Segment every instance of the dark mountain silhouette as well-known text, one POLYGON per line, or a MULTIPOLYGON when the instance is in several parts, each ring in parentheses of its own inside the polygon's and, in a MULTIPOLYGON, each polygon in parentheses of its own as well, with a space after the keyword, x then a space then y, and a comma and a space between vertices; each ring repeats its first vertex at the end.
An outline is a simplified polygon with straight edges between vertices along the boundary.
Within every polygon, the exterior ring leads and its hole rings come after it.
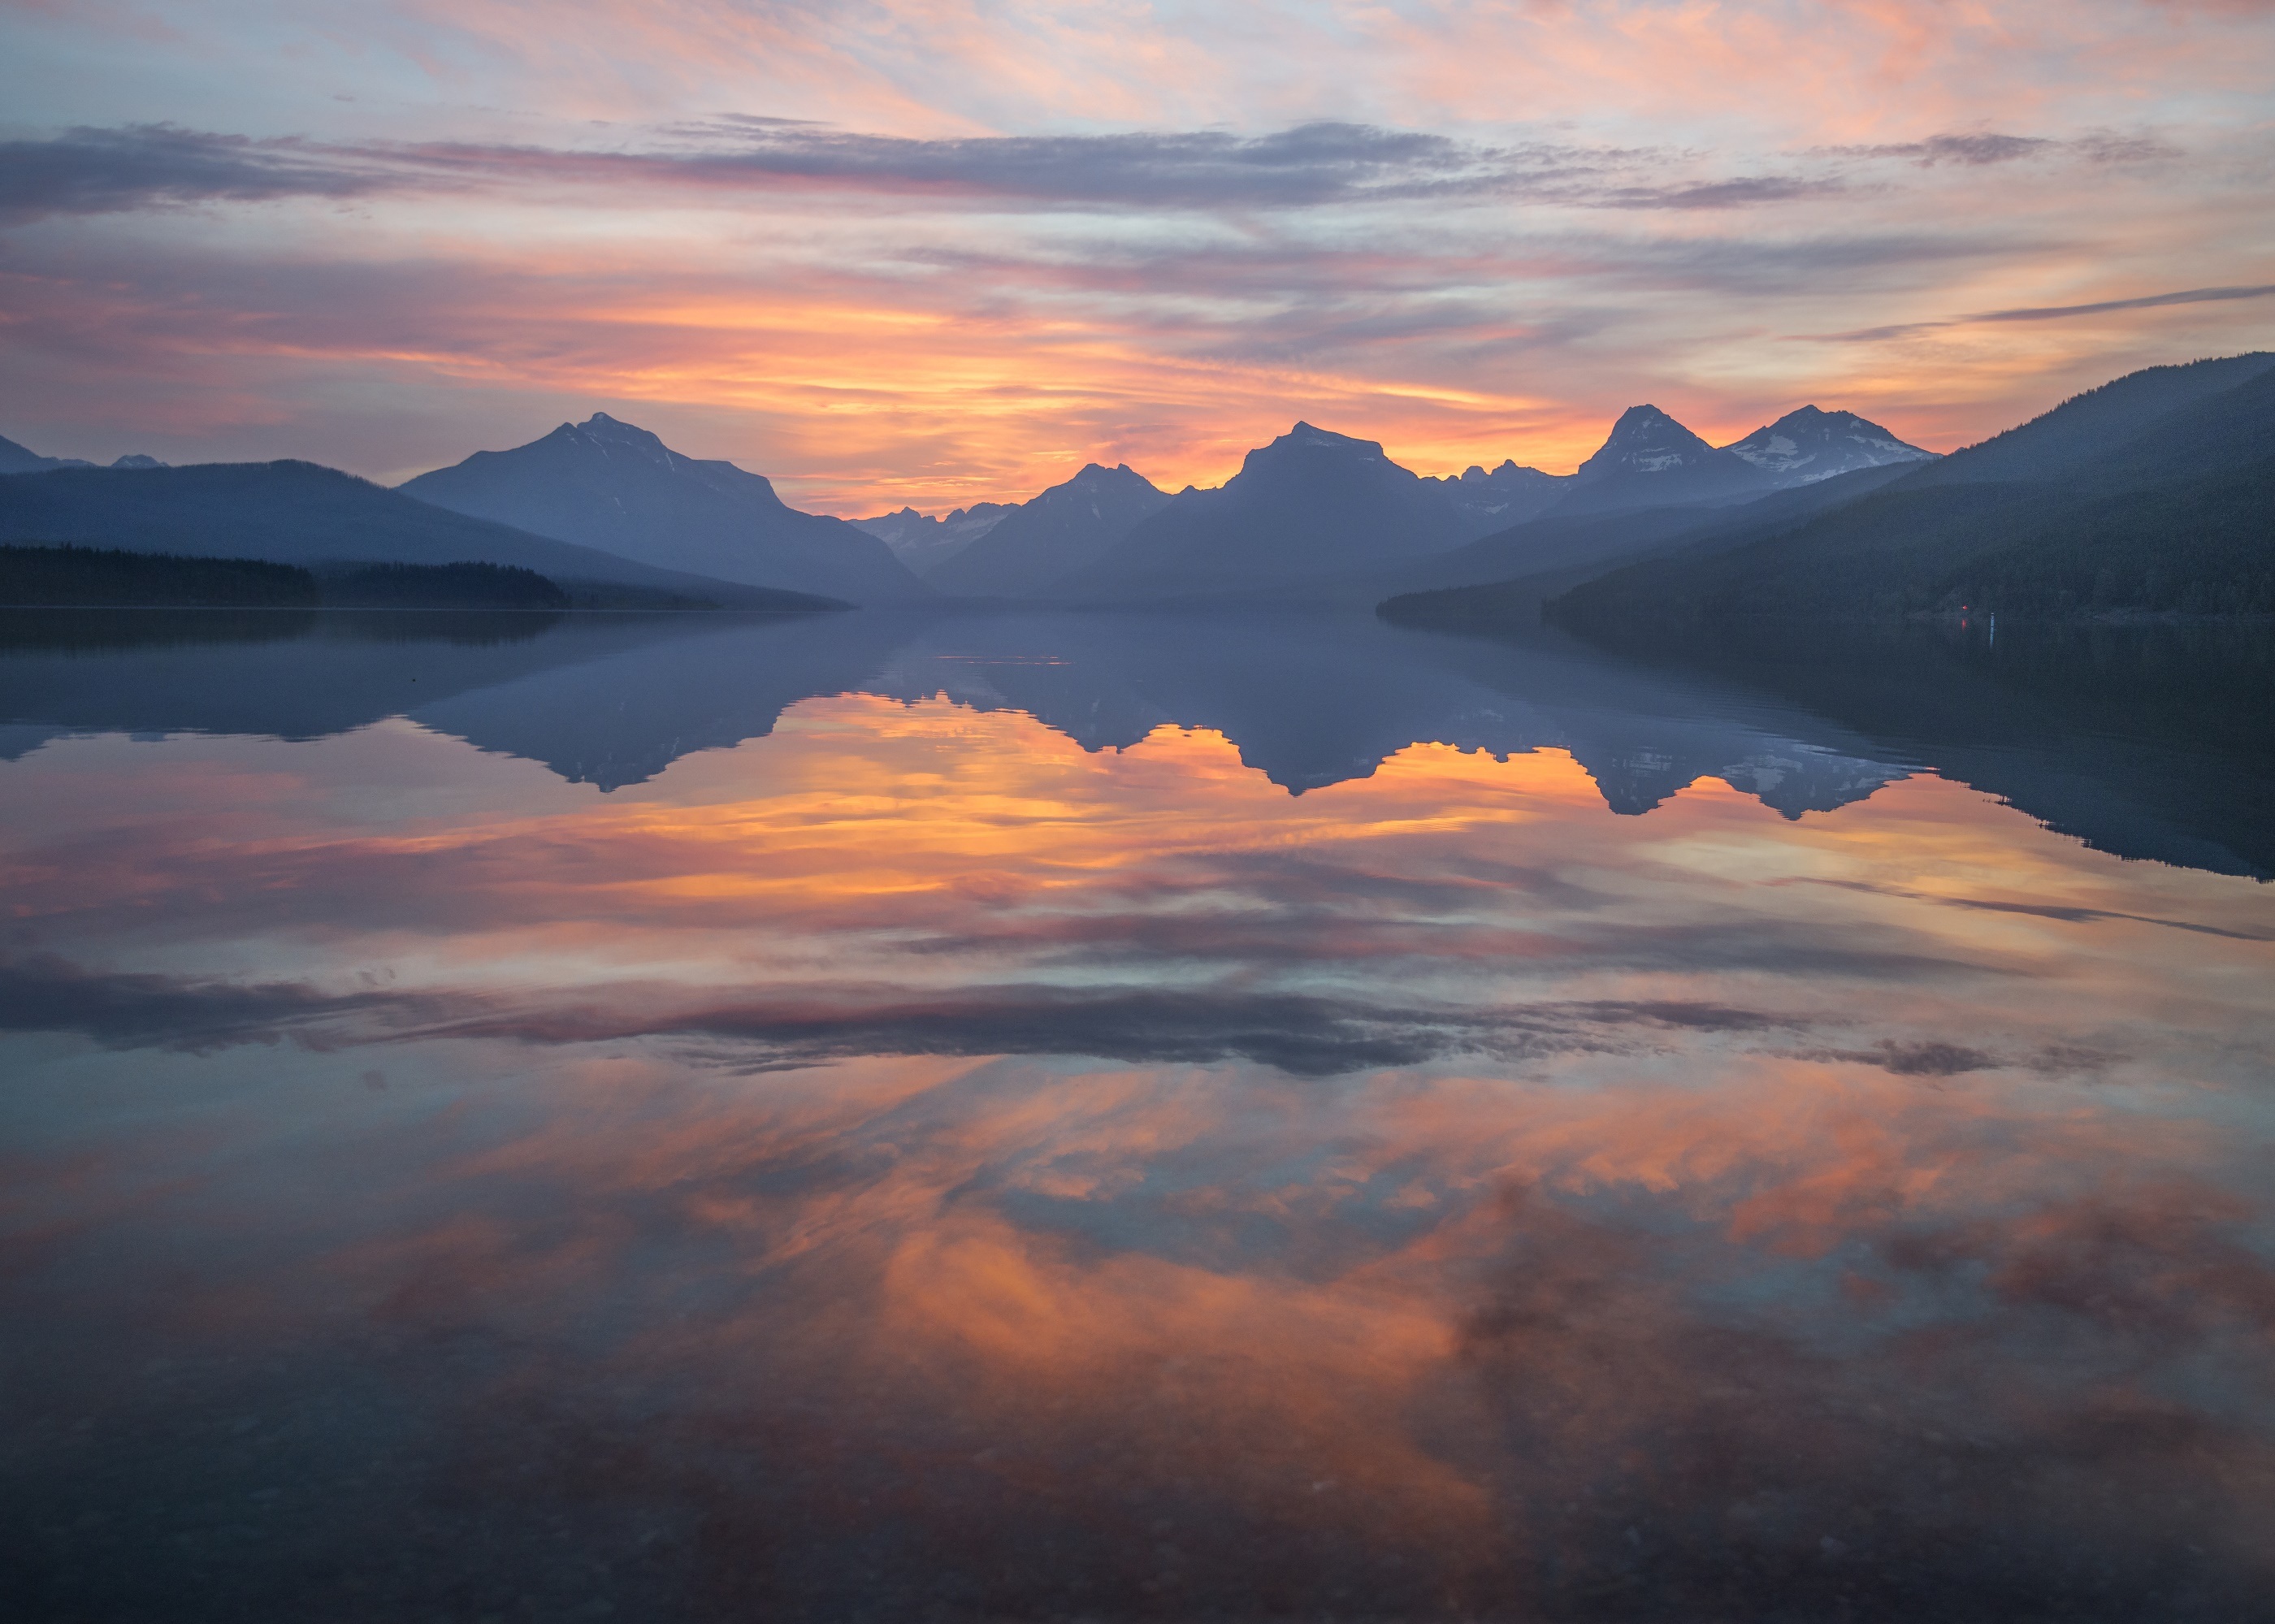
POLYGON ((979 537, 932 568, 928 578, 941 591, 964 595, 1016 597, 1049 594, 1071 574, 1100 561, 1142 521, 1173 500, 1125 465, 1108 470, 1092 463, 1066 481, 1009 510, 979 537))
POLYGON ((1818 513, 1831 510, 1905 476, 1908 465, 1893 465, 1841 474, 1734 504, 1669 506, 1570 517, 1552 517, 1518 525, 1422 561, 1366 577, 1370 602, 1393 593, 1380 607, 1388 616, 1417 623, 1492 620, 1520 611, 1529 622, 1542 601, 1621 564, 1646 557, 1728 549, 1764 537, 1784 533, 1818 513))
POLYGON ((927 516, 909 506, 895 513, 850 522, 882 540, 900 561, 913 572, 924 576, 971 545, 1021 504, 983 502, 956 510, 943 517, 927 516))
POLYGON ((83 459, 46 457, 32 451, 28 448, 0 436, 0 476, 42 472, 66 468, 89 468, 96 465, 83 459))
POLYGON ((1733 451, 1716 449, 1656 406, 1646 404, 1629 408, 1616 422, 1603 446, 1582 464, 1546 516, 1565 517, 1622 510, 1729 501, 1767 492, 1777 483, 1771 475, 1733 451))
POLYGON ((1570 476, 1555 475, 1508 460, 1488 473, 1481 465, 1472 465, 1457 477, 1424 480, 1440 487, 1477 534, 1491 533, 1533 518, 1554 504, 1570 483, 1570 476))
POLYGON ((1160 600, 1303 585, 1328 576, 1440 550, 1465 539, 1466 522, 1440 487, 1389 461, 1379 444, 1298 424, 1288 434, 1248 454, 1239 472, 1220 490, 1184 490, 1138 525, 1094 563, 1066 578, 1069 595, 1107 601, 1160 600))
POLYGON ((1727 463, 1697 456, 1704 442, 1650 408, 1635 408, 1591 462, 1605 507, 1584 502, 1573 512, 1555 493, 1586 494, 1579 480, 1515 470, 1536 477, 1527 487, 1537 510, 1462 545, 1427 558, 1367 572, 1349 583, 1370 600, 1527 578, 1527 601, 1534 602, 1621 563, 1703 543, 1727 547, 1780 531, 1900 477, 1934 455, 1906 445, 1855 414, 1803 407, 1739 442, 1762 460, 1752 492, 1729 495, 1727 463), (1660 500, 1684 488, 1709 493, 1679 501, 1660 500))
POLYGON ((1757 616, 1879 617, 1964 608, 2018 615, 2106 611, 2275 614, 2275 357, 2263 354, 2134 374, 1792 529, 1731 546, 1708 544, 1616 570, 1556 599, 1551 611, 1565 623, 1609 636, 1652 625, 1721 622, 1757 616))
POLYGON ((341 472, 301 461, 147 470, 69 469, 0 477, 0 540, 118 548, 139 553, 248 558, 297 564, 395 563, 433 564, 485 563, 533 570, 571 591, 597 584, 647 595, 654 602, 724 603, 750 608, 829 608, 831 601, 673 571, 439 509, 341 472))
POLYGON ((1864 469, 1932 461, 1937 455, 1902 442, 1886 429, 1844 410, 1828 412, 1807 404, 1724 448, 1763 472, 1780 487, 1805 484, 1864 469))
POLYGON ((2044 480, 2090 470, 2105 457, 2134 444, 2174 414, 2257 379, 2275 366, 2275 353, 2254 352, 2233 357, 2143 369, 2074 397, 2045 413, 1941 460, 1911 477, 1911 489, 1937 485, 2044 480))
POLYGON ((904 602, 933 595, 877 538, 842 520, 797 512, 780 501, 768 480, 725 461, 691 459, 672 451, 651 433, 598 412, 583 425, 565 424, 536 442, 503 452, 479 452, 457 465, 419 476, 398 487, 404 495, 449 510, 611 553, 654 567, 867 603, 904 602))
MULTIPOLYGON (((82 458, 46 457, 34 452, 14 442, 0 436, 0 476, 66 468, 91 468, 99 465, 82 458)), ((120 456, 108 465, 116 469, 151 469, 170 467, 169 464, 145 454, 131 453, 120 456)))

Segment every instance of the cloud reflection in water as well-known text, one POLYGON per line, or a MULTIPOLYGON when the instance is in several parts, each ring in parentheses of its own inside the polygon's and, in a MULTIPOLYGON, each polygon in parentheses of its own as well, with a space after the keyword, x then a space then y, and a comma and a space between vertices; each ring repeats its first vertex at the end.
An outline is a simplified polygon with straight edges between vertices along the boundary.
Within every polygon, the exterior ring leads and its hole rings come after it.
POLYGON ((2275 1275, 2264 1193, 2269 991, 2264 893, 2249 880, 2114 860, 1931 775, 1795 821, 1714 782, 1620 819, 1563 752, 1493 758, 1417 745, 1363 779, 1290 797, 1243 767, 1221 736, 1169 729, 1095 754, 1017 714, 850 696, 797 706, 767 737, 608 797, 395 721, 324 742, 65 740, 19 764, 4 857, 14 934, 0 988, 13 1054, 5 1290, 17 1325, 4 1495, 28 1559, 9 1564, 25 1612, 287 1616, 321 1590, 353 1617, 403 1613, 846 1616, 2245 1617, 2270 1590, 2275 1275))

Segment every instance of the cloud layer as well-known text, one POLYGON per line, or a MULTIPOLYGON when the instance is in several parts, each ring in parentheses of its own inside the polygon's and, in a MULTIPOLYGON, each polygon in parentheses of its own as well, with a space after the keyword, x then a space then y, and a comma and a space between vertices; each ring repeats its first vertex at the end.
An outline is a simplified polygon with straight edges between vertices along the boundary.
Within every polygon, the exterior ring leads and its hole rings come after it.
POLYGON ((1966 443, 2128 367, 2266 343, 2264 251, 2248 225, 2267 205, 2264 87, 2275 52, 2264 11, 2092 0, 2059 14, 2018 4, 1939 15, 1866 1, 1687 9, 1644 0, 1471 8, 1277 5, 1239 19, 1200 19, 1167 4, 1112 8, 605 6, 539 25, 514 4, 207 11, 156 0, 134 28, 35 11, 2 24, 33 88, 0 150, 8 306, 0 375, 42 415, 0 429, 50 454, 313 457, 393 478, 603 408, 772 475, 792 498, 841 513, 1024 496, 1087 460, 1129 461, 1163 484, 1213 483, 1296 416, 1359 431, 1429 473, 1506 457, 1560 469, 1578 462, 1623 406, 1651 397, 1721 441, 1808 400, 1859 410, 1922 444, 1966 443))

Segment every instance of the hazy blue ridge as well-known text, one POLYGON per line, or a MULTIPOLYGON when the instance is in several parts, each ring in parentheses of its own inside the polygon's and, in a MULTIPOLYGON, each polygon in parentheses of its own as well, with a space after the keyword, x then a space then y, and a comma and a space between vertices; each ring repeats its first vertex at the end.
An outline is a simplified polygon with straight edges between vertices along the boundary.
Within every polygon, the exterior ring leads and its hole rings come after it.
POLYGON ((1064 584, 1070 595, 1108 601, 1198 597, 1265 585, 1296 585, 1340 572, 1442 550, 1467 539, 1468 523, 1440 488, 1388 459, 1379 442, 1357 440, 1299 422, 1289 433, 1248 454, 1238 474, 1218 490, 1183 490, 1138 525, 1093 563, 1068 576, 1064 584))
POLYGON ((706 605, 757 608, 823 608, 843 604, 669 570, 440 509, 346 473, 303 461, 149 469, 64 469, 0 477, 0 540, 17 543, 73 544, 140 553, 245 558, 310 566, 391 563, 435 565, 482 563, 534 570, 572 593, 590 586, 661 607, 706 605))
POLYGON ((895 512, 849 522, 885 542, 896 558, 918 576, 929 578, 933 570, 964 550, 1023 504, 981 502, 952 510, 945 516, 930 516, 906 506, 895 512))
POLYGON ((1049 593, 1070 575, 1099 562, 1146 518, 1171 502, 1173 498, 1124 465, 1109 470, 1092 463, 1072 478, 1004 512, 973 540, 931 567, 926 578, 941 591, 968 596, 1021 597, 1049 593))
POLYGON ((1792 529, 1812 516, 1840 507, 1907 475, 1908 465, 1866 467, 1729 505, 1689 504, 1540 520, 1517 525, 1422 562, 1371 576, 1371 600, 1428 601, 1406 607, 1469 618, 1476 608, 1459 601, 1462 591, 1490 586, 1497 589, 1497 601, 1537 601, 1622 563, 1678 552, 1724 550, 1792 529))
POLYGON ((2252 352, 2239 356, 2143 369, 2075 396, 2036 418, 1955 453, 1912 476, 1916 486, 2057 479, 2090 470, 2097 462, 2120 452, 2141 453, 2150 431, 2175 415, 2264 376, 2275 365, 2275 352, 2252 352))
POLYGON ((598 412, 583 424, 564 424, 536 442, 502 452, 479 451, 457 465, 416 477, 398 487, 401 494, 451 511, 612 554, 655 568, 871 604, 922 601, 936 595, 873 534, 840 519, 801 512, 782 502, 768 480, 725 461, 691 458, 672 450, 646 430, 598 412))
POLYGON ((1553 619, 1598 633, 1766 615, 1857 618, 1965 608, 2015 614, 2142 612, 2261 614, 2275 611, 2275 515, 2268 464, 2275 456, 2275 356, 2258 354, 2138 372, 2089 392, 1977 446, 1914 468, 1897 464, 1856 472, 1735 508, 1618 555, 1617 537, 1596 536, 1593 559, 1526 547, 1528 526, 1475 546, 1510 566, 1470 585, 1417 581, 1381 605, 1391 618, 1481 623, 1546 606, 1553 619))
POLYGON ((2131 611, 2225 614, 2275 614, 2275 358, 2256 356, 2133 374, 1791 531, 1717 555, 1694 553, 1632 565, 1577 587, 1550 606, 1563 623, 1604 630, 1627 623, 1699 622, 1755 615, 1856 617, 1960 610, 2041 615, 2131 611))

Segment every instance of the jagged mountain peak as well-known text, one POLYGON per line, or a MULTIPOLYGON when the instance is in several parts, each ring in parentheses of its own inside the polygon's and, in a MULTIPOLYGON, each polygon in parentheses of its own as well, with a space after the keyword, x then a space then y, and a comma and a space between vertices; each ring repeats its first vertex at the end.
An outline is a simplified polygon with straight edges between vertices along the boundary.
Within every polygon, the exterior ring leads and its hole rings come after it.
POLYGON ((1549 512, 1561 516, 1698 502, 1715 502, 1772 487, 1769 475, 1728 450, 1718 449, 1659 407, 1645 402, 1622 412, 1601 447, 1577 468, 1566 492, 1549 512))
POLYGON ((1580 465, 1574 479, 1580 484, 1592 483, 1621 473, 1664 474, 1712 463, 1725 455, 1667 412, 1651 404, 1629 406, 1617 419, 1603 445, 1580 465))
POLYGON ((1091 462, 1068 480, 1039 493, 1027 503, 1077 500, 1093 502, 1125 492, 1166 495, 1125 464, 1110 468, 1091 462))
POLYGON ((1392 473, 1410 481, 1419 478, 1387 457, 1381 442, 1343 434, 1299 420, 1285 434, 1246 453, 1233 485, 1283 469, 1292 473, 1296 468, 1330 465, 1392 473))
POLYGON ((1628 407, 1616 420, 1601 451, 1632 445, 1656 445, 1667 443, 1712 450, 1710 444, 1665 411, 1650 403, 1628 407))
POLYGON ((1569 476, 1555 476, 1507 458, 1489 472, 1481 465, 1471 465, 1459 475, 1425 480, 1423 483, 1438 487, 1455 510, 1462 516, 1470 538, 1530 520, 1554 504, 1570 481, 1569 476))
POLYGON ((1439 481, 1428 481, 1387 457, 1380 442, 1343 435, 1300 419, 1289 432, 1247 453, 1239 472, 1220 489, 1182 492, 1144 519, 1108 551, 1064 580, 1077 595, 1102 600, 1144 599, 1247 591, 1322 578, 1450 547, 1478 533, 1439 481))
POLYGON ((1154 488, 1152 481, 1123 462, 1109 467, 1094 462, 1086 465, 1069 483, 1077 485, 1103 485, 1119 487, 1135 484, 1154 488))
POLYGON ((580 447, 589 447, 605 455, 626 449, 668 465, 697 461, 672 451, 655 433, 597 412, 582 423, 564 422, 548 438, 580 447))
POLYGON ((927 570, 927 578, 946 591, 971 595, 1015 597, 1048 592, 1069 574, 1094 562, 1171 498, 1125 464, 1108 468, 1092 462, 1066 480, 1004 513, 1000 522, 927 570))
POLYGON ((1350 436, 1322 428, 1299 419, 1286 434, 1277 437, 1267 449, 1283 446, 1303 446, 1334 449, 1348 449, 1376 457, 1384 455, 1381 442, 1350 436))
POLYGON ((1726 448, 1785 486, 1807 483, 1864 468, 1932 460, 1934 454, 1901 441, 1888 430, 1850 412, 1838 410, 1828 412, 1811 404, 1800 407, 1726 448))
POLYGON ((725 460, 694 458, 675 452, 651 431, 596 412, 582 423, 564 423, 535 442, 503 451, 484 451, 404 483, 404 493, 428 503, 658 566, 753 585, 810 593, 858 603, 901 601, 931 595, 879 539, 833 517, 802 513, 785 505, 767 479, 725 460))

